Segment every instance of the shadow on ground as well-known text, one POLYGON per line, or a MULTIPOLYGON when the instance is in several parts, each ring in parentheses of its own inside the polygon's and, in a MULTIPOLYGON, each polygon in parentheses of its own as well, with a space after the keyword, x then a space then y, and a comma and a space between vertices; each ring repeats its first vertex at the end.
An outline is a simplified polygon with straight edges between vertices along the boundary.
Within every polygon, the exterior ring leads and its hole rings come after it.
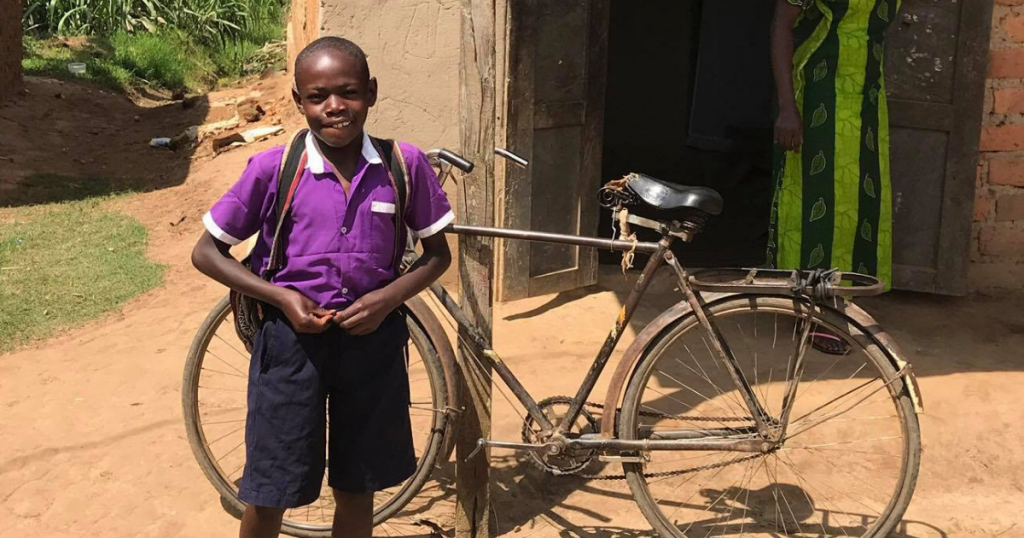
POLYGON ((176 151, 150 147, 150 139, 161 137, 175 137, 191 126, 202 124, 209 110, 208 98, 201 96, 182 102, 152 103, 146 106, 136 104, 125 96, 101 89, 88 83, 26 77, 26 92, 0 104, 0 208, 69 201, 130 191, 147 192, 182 185, 189 172, 195 147, 189 144, 176 151))

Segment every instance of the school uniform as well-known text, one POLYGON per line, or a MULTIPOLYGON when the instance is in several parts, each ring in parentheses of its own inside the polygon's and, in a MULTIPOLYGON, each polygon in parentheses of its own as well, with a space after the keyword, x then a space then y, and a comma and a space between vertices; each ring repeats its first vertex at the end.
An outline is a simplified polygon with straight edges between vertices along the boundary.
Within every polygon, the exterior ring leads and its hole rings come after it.
MULTIPOLYGON (((355 337, 335 327, 320 335, 296 334, 284 314, 270 307, 255 342, 250 366, 246 431, 246 462, 238 496, 245 502, 261 506, 288 508, 309 504, 319 498, 326 460, 330 487, 354 493, 379 491, 399 484, 413 474, 416 466, 408 411, 409 391, 404 350, 409 337, 403 315, 393 311, 373 334, 355 337), (325 439, 325 427, 329 415, 331 439, 325 439)), ((394 245, 405 245, 405 230, 395 230, 396 196, 383 161, 367 135, 363 134, 361 154, 348 196, 310 133, 306 138, 307 163, 282 228, 283 265, 270 282, 300 292, 327 310, 342 310, 366 293, 382 288, 398 277, 394 245)), ((277 147, 253 156, 238 182, 204 216, 205 227, 216 238, 233 246, 261 231, 251 256, 253 271, 259 274, 268 261, 276 223, 277 174, 285 147, 277 147)), ((405 223, 416 237, 425 238, 438 233, 455 219, 451 207, 425 155, 415 146, 399 143, 408 169, 405 223)))

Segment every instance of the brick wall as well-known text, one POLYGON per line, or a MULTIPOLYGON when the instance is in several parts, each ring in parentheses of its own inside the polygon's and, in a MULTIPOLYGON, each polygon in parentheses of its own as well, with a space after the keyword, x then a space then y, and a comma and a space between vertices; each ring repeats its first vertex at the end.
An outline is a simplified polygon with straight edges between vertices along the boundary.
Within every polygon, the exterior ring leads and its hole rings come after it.
POLYGON ((22 81, 21 65, 22 53, 21 18, 22 0, 0 0, 0 43, 0 101, 14 95, 21 87, 22 81))
POLYGON ((977 291, 993 291, 1001 289, 1024 289, 1024 0, 996 0, 991 45, 989 75, 982 131, 981 150, 974 217, 974 239, 972 252, 971 285, 977 291))

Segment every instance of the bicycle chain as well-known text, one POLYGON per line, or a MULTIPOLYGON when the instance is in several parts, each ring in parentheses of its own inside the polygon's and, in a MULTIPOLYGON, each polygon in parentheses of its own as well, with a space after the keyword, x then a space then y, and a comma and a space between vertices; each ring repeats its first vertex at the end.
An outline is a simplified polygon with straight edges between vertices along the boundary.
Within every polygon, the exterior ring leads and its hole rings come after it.
MULTIPOLYGON (((734 460, 701 466, 675 470, 650 473, 643 473, 644 478, 664 478, 726 467, 732 465, 749 461, 763 456, 763 454, 753 454, 753 455, 734 460)), ((682 417, 664 413, 649 411, 640 411, 640 416, 652 417, 693 422, 753 422, 752 417, 696 417, 688 416, 682 417)), ((610 481, 623 480, 627 478, 625 474, 611 475, 587 475, 574 472, 570 473, 556 473, 542 467, 541 468, 552 475, 565 478, 569 477, 600 481, 610 481)), ((585 407, 605 411, 606 405, 591 402, 585 402, 585 407)))
MULTIPOLYGON (((766 454, 759 453, 734 460, 690 468, 652 473, 643 473, 644 478, 664 478, 726 467, 732 465, 742 463, 765 456, 766 454)), ((606 481, 623 480, 627 478, 625 474, 615 475, 594 475, 566 474, 557 476, 582 478, 587 480, 606 481)))

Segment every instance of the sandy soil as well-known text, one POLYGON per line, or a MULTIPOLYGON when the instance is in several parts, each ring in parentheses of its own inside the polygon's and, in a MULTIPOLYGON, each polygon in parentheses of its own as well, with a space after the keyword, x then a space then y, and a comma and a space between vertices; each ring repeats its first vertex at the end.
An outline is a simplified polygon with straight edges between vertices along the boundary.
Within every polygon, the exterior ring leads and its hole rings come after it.
MULTIPOLYGON (((201 230, 200 215, 236 177, 250 153, 281 141, 273 140, 214 157, 202 148, 192 156, 148 149, 147 140, 197 121, 177 105, 139 107, 119 97, 45 81, 29 81, 30 96, 0 110, 0 153, 16 157, 4 165, 0 190, 29 172, 100 173, 114 169, 152 170, 152 177, 166 175, 152 191, 117 202, 118 207, 138 217, 151 231, 150 257, 169 266, 165 286, 131 302, 122 311, 47 341, 0 357, 0 537, 26 537, 231 536, 237 532, 237 521, 227 514, 193 459, 185 437, 180 404, 181 372, 194 332, 224 290, 192 270, 187 255, 201 230), (71 108, 52 116, 55 129, 34 130, 54 101, 71 108), (102 125, 98 134, 82 133, 93 125, 102 125), (64 91, 66 100, 51 96, 64 91)), ((917 371, 926 405, 923 417, 924 458, 917 492, 899 537, 1024 537, 1018 509, 1024 504, 1024 438, 1018 389, 1024 382, 1024 322, 1019 296, 952 299, 897 293, 863 303, 903 345, 917 371)), ((594 289, 500 305, 496 313, 497 348, 535 395, 573 394, 629 288, 623 277, 609 269, 594 289)), ((493 486, 497 531, 513 536, 574 537, 650 536, 650 531, 622 482, 569 482, 547 477, 505 453, 494 452, 493 486)), ((515 411, 495 393, 495 438, 516 440, 521 425, 515 411)), ((656 292, 637 315, 635 328, 678 299, 667 279, 659 278, 656 292)))

